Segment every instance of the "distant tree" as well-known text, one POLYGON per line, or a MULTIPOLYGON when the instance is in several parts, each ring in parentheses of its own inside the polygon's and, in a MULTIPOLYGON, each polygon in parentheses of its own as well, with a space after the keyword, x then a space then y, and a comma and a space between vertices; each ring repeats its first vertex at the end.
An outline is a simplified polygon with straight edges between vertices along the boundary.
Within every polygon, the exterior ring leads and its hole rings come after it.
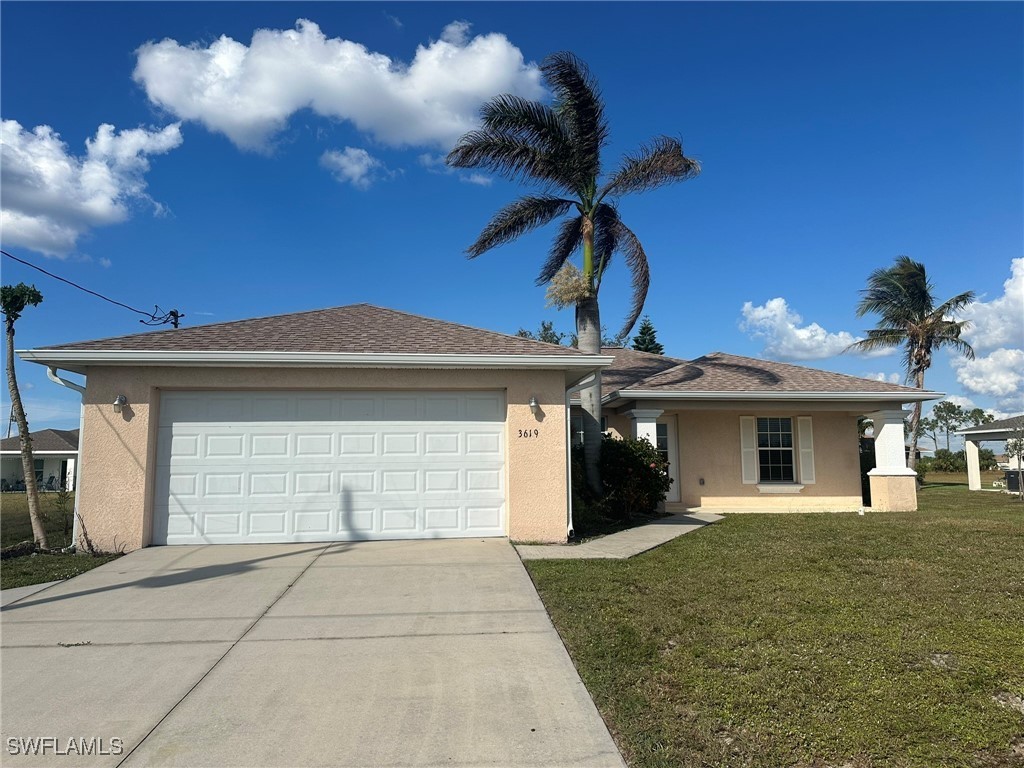
MULTIPOLYGON (((919 389, 924 389, 925 373, 931 365, 934 351, 948 346, 969 359, 974 359, 974 349, 960 337, 968 322, 953 320, 954 316, 974 302, 973 291, 963 292, 936 306, 932 284, 928 279, 924 265, 905 256, 899 256, 892 267, 875 270, 870 276, 857 308, 857 315, 876 314, 879 318, 876 328, 867 331, 867 338, 850 345, 846 351, 874 351, 896 347, 904 348, 903 362, 907 380, 919 389)), ((910 418, 910 450, 908 464, 912 470, 916 463, 917 446, 922 408, 921 402, 916 402, 910 418)))
POLYGON ((965 412, 964 419, 964 423, 968 426, 975 427, 990 423, 995 420, 994 416, 980 408, 974 408, 965 412))
POLYGON ((942 431, 945 435, 946 450, 950 450, 950 444, 951 434, 966 423, 967 415, 962 407, 949 401, 943 401, 935 405, 931 413, 931 419, 935 422, 937 429, 942 431))
POLYGON ((517 331, 516 335, 520 337, 552 344, 561 345, 568 334, 556 332, 553 326, 553 321, 541 321, 538 331, 534 332, 521 328, 517 331))
POLYGON ((1024 503, 1024 415, 1012 419, 1010 426, 1010 435, 1006 445, 1007 457, 1015 460, 1017 469, 1018 485, 1018 499, 1024 503))
POLYGON ((633 339, 633 349, 639 351, 662 355, 664 354, 664 346, 658 342, 656 336, 656 330, 648 316, 643 316, 637 335, 633 339))
POLYGON ((940 426, 936 420, 929 417, 925 417, 920 420, 919 427, 919 435, 924 435, 933 441, 933 451, 938 450, 938 434, 940 430, 940 426))
POLYGON ((863 416, 859 416, 857 421, 858 429, 858 435, 861 439, 867 436, 867 430, 874 430, 873 420, 863 416))
POLYGON ((33 537, 41 550, 49 548, 40 506, 29 427, 16 377, 14 349, 15 324, 26 308, 40 305, 44 296, 34 287, 20 282, 17 286, 3 285, 0 289, 0 311, 5 317, 6 341, 6 362, 8 382, 14 416, 19 432, 23 472, 33 537))

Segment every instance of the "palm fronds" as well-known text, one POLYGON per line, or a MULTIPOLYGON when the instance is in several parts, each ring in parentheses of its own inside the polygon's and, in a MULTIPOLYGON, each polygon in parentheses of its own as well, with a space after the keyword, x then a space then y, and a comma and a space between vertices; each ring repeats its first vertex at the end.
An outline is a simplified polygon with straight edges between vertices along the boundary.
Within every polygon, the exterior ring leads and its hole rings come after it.
POLYGON ((600 158, 601 150, 607 142, 608 128, 598 85, 584 62, 570 52, 560 52, 548 56, 540 66, 545 80, 555 96, 554 110, 564 123, 568 130, 575 148, 573 163, 581 179, 586 178, 596 180, 600 173, 600 158))
POLYGON ((602 199, 607 196, 616 196, 628 193, 646 191, 670 183, 694 178, 700 174, 701 168, 699 162, 684 155, 681 141, 670 137, 662 136, 654 139, 650 144, 642 146, 635 154, 626 156, 619 168, 599 193, 598 198, 602 199))
POLYGON ((550 282, 566 262, 581 246, 583 237, 583 219, 582 215, 563 221, 554 240, 547 259, 543 265, 535 282, 539 286, 550 282))
POLYGON ((526 232, 541 226, 566 213, 574 202, 547 195, 527 195, 513 202, 499 210, 481 233, 476 242, 466 250, 470 258, 474 258, 495 247, 514 240, 526 232))

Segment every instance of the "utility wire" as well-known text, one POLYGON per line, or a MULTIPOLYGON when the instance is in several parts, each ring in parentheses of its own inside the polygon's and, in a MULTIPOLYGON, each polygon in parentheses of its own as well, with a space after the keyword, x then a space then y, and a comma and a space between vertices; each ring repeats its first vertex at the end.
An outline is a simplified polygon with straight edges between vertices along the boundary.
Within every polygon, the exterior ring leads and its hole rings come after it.
POLYGON ((53 278, 117 306, 124 308, 148 318, 148 320, 140 320, 140 322, 149 325, 157 325, 171 323, 174 328, 178 328, 180 320, 186 316, 173 309, 161 315, 156 314, 161 311, 159 306, 155 306, 155 312, 147 312, 135 308, 84 287, 72 281, 50 272, 38 266, 0 249, 0 254, 53 278))

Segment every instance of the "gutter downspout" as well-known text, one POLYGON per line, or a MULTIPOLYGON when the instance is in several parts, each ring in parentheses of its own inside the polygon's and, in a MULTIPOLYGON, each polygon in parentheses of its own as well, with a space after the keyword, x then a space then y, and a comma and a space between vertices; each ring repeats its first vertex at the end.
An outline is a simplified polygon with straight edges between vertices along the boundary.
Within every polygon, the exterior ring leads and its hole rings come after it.
POLYGON ((592 372, 565 390, 565 404, 566 436, 567 440, 566 447, 567 495, 567 538, 571 539, 574 535, 573 518, 572 483, 572 462, 571 457, 572 443, 571 420, 571 407, 570 403, 571 395, 592 383, 596 377, 597 372, 592 372))
POLYGON ((82 452, 85 414, 84 405, 85 387, 60 377, 57 373, 58 369, 52 366, 47 366, 47 377, 55 383, 61 386, 78 392, 81 398, 80 411, 79 442, 79 450, 76 458, 74 487, 75 493, 75 500, 73 518, 73 547, 77 550, 79 538, 79 513, 80 481, 82 461, 82 452))

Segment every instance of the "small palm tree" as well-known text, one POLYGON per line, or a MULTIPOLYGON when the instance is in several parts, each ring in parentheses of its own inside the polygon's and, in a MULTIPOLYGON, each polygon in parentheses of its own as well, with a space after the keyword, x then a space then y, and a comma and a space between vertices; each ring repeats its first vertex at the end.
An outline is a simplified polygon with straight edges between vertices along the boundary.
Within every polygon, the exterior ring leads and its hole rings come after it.
MULTIPOLYGON (((699 162, 685 156, 679 139, 661 136, 624 158, 618 169, 602 180, 601 152, 607 143, 609 129, 597 84, 584 63, 573 54, 565 52, 550 55, 541 65, 542 76, 555 98, 551 105, 505 94, 492 99, 481 107, 482 127, 464 135, 446 159, 452 167, 486 169, 512 180, 539 185, 540 193, 524 195, 498 211, 467 251, 471 259, 568 214, 575 214, 562 222, 536 281, 538 285, 553 283, 549 296, 557 306, 575 305, 579 349, 599 354, 602 340, 597 293, 613 256, 621 254, 632 274, 632 306, 623 326, 623 336, 631 330, 643 309, 650 281, 648 258, 638 237, 620 218, 615 201, 621 196, 696 177, 700 172, 699 162), (581 252, 581 269, 571 264, 570 257, 581 252)), ((600 493, 598 462, 601 437, 600 375, 580 393, 584 417, 584 451, 589 485, 600 493)))
MULTIPOLYGON (((925 266, 905 256, 899 256, 892 267, 876 270, 869 276, 867 286, 857 307, 857 315, 875 314, 880 317, 876 328, 868 331, 866 338, 850 345, 845 351, 871 351, 896 347, 904 347, 903 361, 907 382, 920 389, 924 389, 925 373, 931 365, 934 351, 948 346, 969 359, 974 359, 974 349, 960 337, 969 324, 952 319, 974 301, 975 295, 972 291, 961 293, 936 306, 933 294, 933 286, 927 277, 925 266)), ((921 425, 922 403, 916 402, 909 423, 911 442, 908 463, 911 469, 915 468, 917 446, 921 425)))
POLYGON ((20 282, 17 286, 5 285, 0 288, 0 311, 4 315, 6 336, 6 364, 9 390, 14 418, 17 423, 21 445, 22 464, 31 525, 35 541, 40 548, 45 550, 49 548, 41 512, 28 424, 16 377, 14 347, 15 323, 27 307, 36 306, 42 301, 42 294, 34 287, 20 282))

